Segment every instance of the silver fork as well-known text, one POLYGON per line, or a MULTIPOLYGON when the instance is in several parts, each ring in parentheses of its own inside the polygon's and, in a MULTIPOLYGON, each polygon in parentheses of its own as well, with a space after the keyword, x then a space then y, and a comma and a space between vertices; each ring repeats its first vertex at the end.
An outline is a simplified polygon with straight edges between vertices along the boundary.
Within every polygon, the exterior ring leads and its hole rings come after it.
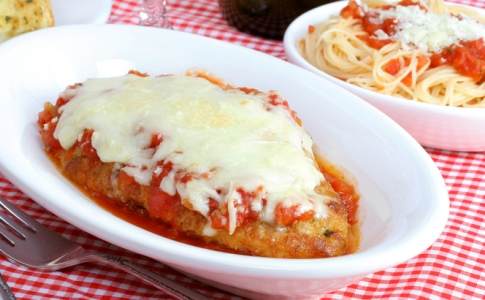
POLYGON ((0 214, 0 237, 0 250, 8 259, 26 266, 47 271, 53 271, 88 262, 100 262, 122 270, 161 290, 170 295, 183 300, 206 300, 210 298, 150 271, 123 258, 86 250, 79 245, 46 228, 9 202, 0 197, 0 205, 10 216, 6 214, 0 214))
POLYGON ((10 288, 4 280, 0 274, 0 299, 5 300, 14 300, 16 299, 10 288))

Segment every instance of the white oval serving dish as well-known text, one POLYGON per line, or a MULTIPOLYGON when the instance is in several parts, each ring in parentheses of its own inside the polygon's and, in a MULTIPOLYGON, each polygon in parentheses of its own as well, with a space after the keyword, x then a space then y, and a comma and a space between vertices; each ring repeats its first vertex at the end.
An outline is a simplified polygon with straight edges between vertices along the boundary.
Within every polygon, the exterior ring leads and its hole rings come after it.
POLYGON ((237 288, 237 293, 257 298, 282 297, 298 298, 316 296, 344 286, 372 272, 401 263, 425 250, 439 235, 446 223, 448 212, 448 201, 446 189, 440 173, 426 152, 403 129, 382 113, 349 92, 312 73, 265 54, 219 41, 181 32, 142 27, 115 25, 80 25, 46 29, 16 37, 0 46, 0 106, 0 141, 0 171, 32 198, 46 208, 79 228, 114 244, 161 261, 175 268, 227 289, 237 288), (322 259, 277 259, 236 255, 199 248, 167 239, 130 224, 102 209, 81 193, 59 174, 43 152, 35 124, 37 116, 45 101, 52 101, 67 85, 93 77, 123 75, 131 68, 154 74, 183 72, 191 68, 202 68, 236 85, 253 87, 263 90, 277 90, 288 99, 290 104, 298 113, 322 154, 332 162, 342 167, 355 178, 361 198, 360 212, 362 239, 360 250, 351 255, 322 259))

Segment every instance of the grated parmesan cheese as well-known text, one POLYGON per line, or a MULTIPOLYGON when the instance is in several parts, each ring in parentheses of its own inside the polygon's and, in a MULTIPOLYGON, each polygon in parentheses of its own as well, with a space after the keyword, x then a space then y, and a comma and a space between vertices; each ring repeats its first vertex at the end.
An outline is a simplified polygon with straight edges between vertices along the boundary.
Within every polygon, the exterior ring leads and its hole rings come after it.
POLYGON ((378 29, 378 30, 374 32, 375 37, 378 39, 382 40, 386 40, 390 38, 390 37, 387 33, 380 29, 378 29))
MULTIPOLYGON (((369 10, 376 13, 381 24, 385 19, 392 18, 397 19, 396 33, 390 37, 391 39, 400 41, 404 49, 418 49, 424 52, 437 52, 460 41, 474 40, 485 37, 485 25, 464 15, 454 16, 447 14, 438 14, 424 11, 417 5, 411 6, 397 6, 388 10, 376 9, 369 10)), ((376 32, 375 36, 379 39, 385 39, 389 38, 382 34, 376 32)))

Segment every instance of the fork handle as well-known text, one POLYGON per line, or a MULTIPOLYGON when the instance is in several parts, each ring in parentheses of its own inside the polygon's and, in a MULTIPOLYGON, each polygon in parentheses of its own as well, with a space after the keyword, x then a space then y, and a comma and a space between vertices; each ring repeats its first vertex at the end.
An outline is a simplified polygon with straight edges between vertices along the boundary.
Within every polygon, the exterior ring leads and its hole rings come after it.
POLYGON ((182 300, 209 300, 211 299, 195 291, 183 286, 172 280, 165 278, 160 275, 153 272, 133 263, 126 259, 121 257, 96 253, 90 255, 90 258, 98 262, 104 263, 116 268, 124 271, 159 289, 176 298, 182 300))
POLYGON ((0 299, 5 300, 14 300, 16 299, 14 295, 7 284, 3 279, 1 275, 0 276, 0 299))

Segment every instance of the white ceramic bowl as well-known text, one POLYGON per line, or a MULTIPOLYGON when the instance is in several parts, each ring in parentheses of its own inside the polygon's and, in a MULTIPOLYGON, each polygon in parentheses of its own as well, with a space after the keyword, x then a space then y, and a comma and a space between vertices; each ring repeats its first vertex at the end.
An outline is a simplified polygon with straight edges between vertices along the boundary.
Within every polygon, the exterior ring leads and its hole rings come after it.
POLYGON ((0 46, 0 104, 2 108, 0 112, 0 169, 10 180, 44 207, 76 226, 109 242, 156 259, 183 271, 227 289, 238 288, 237 293, 267 299, 269 293, 278 297, 300 298, 313 296, 342 287, 370 273, 402 262, 425 250, 439 235, 447 221, 448 199, 444 183, 437 168, 424 150, 399 126, 379 111, 352 94, 312 73, 265 54, 211 39, 180 32, 152 28, 116 25, 82 25, 47 29, 20 36, 0 46), (323 155, 336 164, 345 168, 355 179, 361 198, 362 243, 358 253, 335 258, 290 260, 253 257, 224 253, 191 246, 164 238, 121 220, 101 208, 82 194, 59 174, 43 152, 35 124, 37 115, 45 101, 52 100, 68 85, 92 77, 122 75, 132 68, 155 74, 181 72, 194 67, 205 69, 236 85, 278 90, 289 100, 290 104, 299 114, 323 155))
MULTIPOLYGON (((298 51, 297 43, 307 32, 308 26, 320 23, 332 16, 338 15, 341 9, 346 5, 347 1, 341 1, 318 7, 302 15, 292 22, 285 33, 284 40, 285 51, 289 61, 306 69, 318 74, 331 81, 341 86, 371 103, 387 114, 404 128, 423 145, 436 148, 460 151, 485 151, 485 108, 465 108, 447 107, 411 101, 396 97, 382 94, 356 86, 336 78, 320 70, 305 60, 298 51)), ((478 11, 478 8, 472 8, 478 11)))

